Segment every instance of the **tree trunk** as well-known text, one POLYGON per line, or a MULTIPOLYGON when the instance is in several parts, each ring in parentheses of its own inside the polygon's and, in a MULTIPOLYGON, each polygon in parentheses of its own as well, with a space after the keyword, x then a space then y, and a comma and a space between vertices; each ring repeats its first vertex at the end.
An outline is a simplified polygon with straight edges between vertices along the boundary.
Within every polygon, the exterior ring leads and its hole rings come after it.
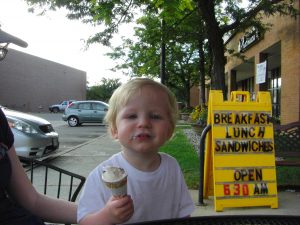
POLYGON ((205 62, 204 43, 204 34, 205 32, 204 27, 205 27, 201 14, 201 12, 198 6, 197 16, 198 14, 199 24, 199 28, 198 45, 199 63, 199 75, 200 87, 199 100, 201 107, 206 103, 205 88, 205 66, 205 62))
POLYGON ((199 66, 200 84, 200 105, 202 106, 204 105, 206 101, 205 90, 205 63, 203 47, 203 38, 201 37, 199 37, 198 42, 198 46, 199 62, 199 66))
POLYGON ((186 103, 186 107, 189 108, 190 108, 191 104, 190 106, 190 89, 191 89, 190 85, 190 81, 189 79, 186 83, 185 81, 185 91, 186 103))
POLYGON ((162 84, 166 84, 167 83, 166 80, 166 68, 165 63, 166 57, 165 53, 166 49, 165 38, 164 39, 165 33, 165 22, 166 21, 162 20, 162 25, 161 30, 162 28, 161 44, 161 48, 160 63, 160 74, 161 82, 162 84))
POLYGON ((214 0, 198 0, 198 6, 206 25, 208 40, 212 50, 213 60, 213 71, 211 79, 211 88, 213 89, 222 90, 225 94, 225 71, 224 73, 225 63, 224 50, 223 35, 221 31, 218 23, 215 16, 214 6, 214 0))

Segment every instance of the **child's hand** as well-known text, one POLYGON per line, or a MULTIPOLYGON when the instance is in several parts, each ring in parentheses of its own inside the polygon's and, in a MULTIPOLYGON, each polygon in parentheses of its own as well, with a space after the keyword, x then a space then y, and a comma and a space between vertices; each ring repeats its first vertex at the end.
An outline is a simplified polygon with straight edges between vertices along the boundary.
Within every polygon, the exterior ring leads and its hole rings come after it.
POLYGON ((104 211, 108 212, 107 213, 107 218, 110 222, 112 224, 116 224, 123 223, 130 219, 133 214, 134 210, 133 202, 130 196, 128 195, 121 198, 111 197, 107 203, 106 204, 104 211))
POLYGON ((134 208, 132 198, 128 195, 120 198, 112 197, 111 197, 106 204, 104 208, 101 209, 97 212, 89 214, 85 217, 78 223, 81 225, 112 225, 126 222, 130 219, 134 212, 134 208))

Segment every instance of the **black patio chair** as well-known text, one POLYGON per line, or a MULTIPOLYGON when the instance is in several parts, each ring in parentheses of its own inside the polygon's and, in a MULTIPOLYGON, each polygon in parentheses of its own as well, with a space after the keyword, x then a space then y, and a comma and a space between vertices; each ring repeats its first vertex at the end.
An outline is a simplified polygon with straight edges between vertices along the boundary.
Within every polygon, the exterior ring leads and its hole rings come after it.
POLYGON ((60 199, 64 199, 72 202, 76 201, 77 197, 85 182, 86 178, 82 176, 50 164, 46 162, 40 161, 35 159, 31 159, 23 157, 19 157, 21 162, 25 164, 25 170, 31 182, 38 191, 48 196, 55 197, 60 199))

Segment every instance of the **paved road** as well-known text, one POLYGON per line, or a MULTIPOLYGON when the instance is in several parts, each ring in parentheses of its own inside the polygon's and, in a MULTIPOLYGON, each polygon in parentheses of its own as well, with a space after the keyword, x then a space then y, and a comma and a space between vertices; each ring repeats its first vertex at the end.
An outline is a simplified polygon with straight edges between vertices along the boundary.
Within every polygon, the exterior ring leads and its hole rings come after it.
MULTIPOLYGON (((59 139, 60 145, 59 149, 56 150, 55 154, 61 154, 70 150, 77 146, 87 143, 91 140, 103 135, 106 133, 106 127, 101 124, 84 124, 78 127, 69 127, 66 121, 62 121, 62 113, 31 113, 34 115, 38 116, 47 120, 51 123, 56 131, 59 135, 59 139)), ((46 157, 47 159, 52 158, 53 154, 46 157)))

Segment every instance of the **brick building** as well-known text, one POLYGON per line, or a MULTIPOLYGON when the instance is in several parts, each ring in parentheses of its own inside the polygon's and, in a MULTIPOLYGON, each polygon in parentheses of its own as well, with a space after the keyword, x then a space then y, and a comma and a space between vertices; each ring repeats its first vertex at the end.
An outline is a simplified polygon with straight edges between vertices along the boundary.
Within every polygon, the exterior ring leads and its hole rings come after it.
POLYGON ((86 72, 54 62, 11 49, 10 49, 5 59, 0 62, 0 82, 1 86, 0 91, 0 105, 6 106, 13 109, 29 112, 36 112, 41 111, 48 112, 48 106, 62 101, 71 99, 78 100, 82 100, 86 99, 86 72))
MULTIPOLYGON (((237 57, 227 55, 227 63, 225 68, 227 87, 228 93, 235 90, 241 90, 250 91, 254 99, 257 91, 270 91, 271 95, 273 110, 273 116, 280 117, 282 125, 300 120, 300 16, 296 19, 286 16, 282 17, 278 15, 273 17, 265 18, 265 22, 273 24, 270 30, 263 35, 259 34, 256 30, 251 29, 244 33, 238 33, 231 39, 226 42, 226 48, 231 49, 244 54, 246 60, 244 61, 237 57), (258 73, 256 65, 266 61, 266 73, 265 82, 261 83, 257 83, 258 73)), ((296 5, 299 9, 299 0, 296 5)))

